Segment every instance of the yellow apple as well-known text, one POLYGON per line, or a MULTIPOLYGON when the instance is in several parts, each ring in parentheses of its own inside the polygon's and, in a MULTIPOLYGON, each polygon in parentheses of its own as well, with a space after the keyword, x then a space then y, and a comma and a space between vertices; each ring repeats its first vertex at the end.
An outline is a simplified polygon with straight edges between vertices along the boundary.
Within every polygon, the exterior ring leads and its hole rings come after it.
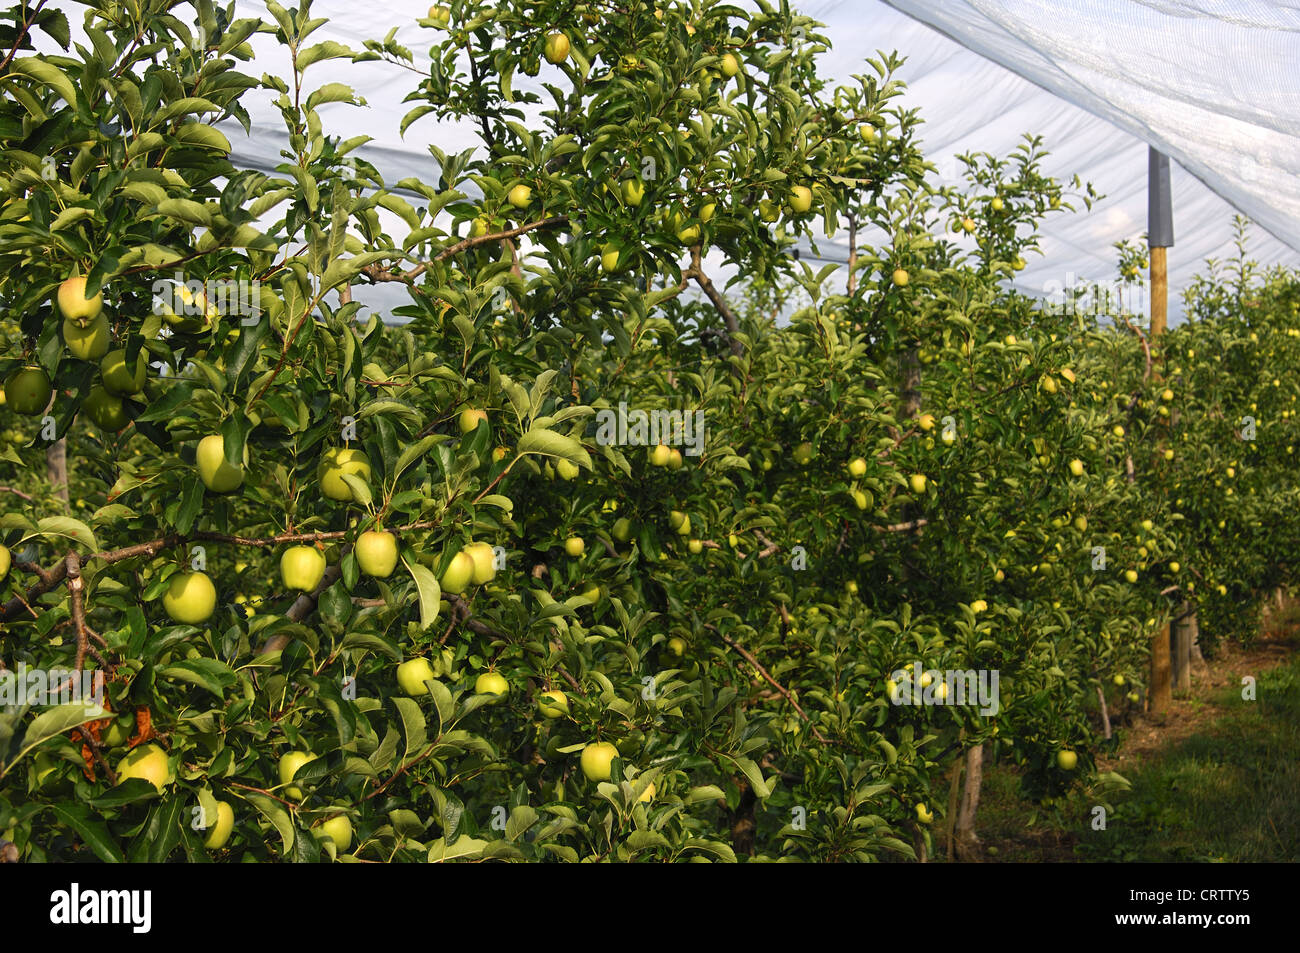
POLYGON ((116 773, 119 785, 130 778, 139 778, 150 782, 161 793, 166 785, 174 782, 174 776, 169 767, 167 754, 156 744, 145 744, 132 750, 120 760, 116 768, 116 773))
POLYGON ((480 422, 486 422, 488 418, 485 410, 473 408, 465 408, 460 414, 458 420, 458 428, 462 434, 467 434, 475 430, 480 422))
POLYGON ((649 456, 649 461, 651 465, 660 467, 667 466, 671 459, 671 449, 663 444, 659 444, 652 449, 649 456))
POLYGON ((567 697, 563 691, 555 690, 550 690, 542 693, 538 703, 540 713, 546 718, 553 719, 569 714, 569 705, 567 697))
POLYGON ((232 807, 226 802, 218 800, 217 805, 216 817, 207 829, 208 833, 203 842, 206 848, 214 850, 221 849, 228 841, 233 830, 234 822, 234 815, 232 807))
POLYGON ((1085 471, 1084 463, 1081 460, 1076 458, 1071 460, 1069 464, 1069 470, 1074 477, 1082 477, 1085 471))
POLYGON ((349 475, 368 482, 372 473, 370 461, 364 452, 350 448, 332 448, 323 455, 317 471, 317 477, 322 492, 327 498, 338 501, 351 501, 355 498, 352 489, 343 479, 343 475, 349 475))
MULTIPOLYGON (((278 771, 281 784, 288 785, 296 775, 302 766, 316 759, 316 755, 309 752, 297 751, 290 751, 281 756, 278 765, 278 771)), ((284 796, 292 800, 301 801, 304 795, 300 787, 293 785, 284 788, 284 796)))
POLYGON ((601 258, 601 266, 603 271, 607 273, 612 273, 618 270, 620 255, 620 250, 612 244, 608 244, 603 247, 601 258))
POLYGON ((428 659, 422 656, 409 659, 398 666, 396 673, 399 686, 408 696, 419 697, 429 693, 429 689, 425 683, 436 678, 436 674, 428 659))
POLYGON ((214 612, 216 603, 216 590, 209 576, 203 572, 178 572, 171 577, 162 601, 165 612, 176 623, 198 625, 208 620, 214 612))
POLYGON ((110 326, 106 317, 101 314, 83 325, 70 318, 65 318, 62 324, 62 332, 65 344, 69 352, 74 358, 87 361, 99 361, 108 353, 110 342, 110 326))
POLYGON ((337 852, 341 853, 346 851, 350 848, 353 837, 353 829, 350 819, 345 815, 339 814, 323 823, 312 832, 317 839, 328 837, 333 840, 337 852))
POLYGON ((813 201, 813 193, 807 186, 799 185, 792 187, 789 199, 789 203, 794 212, 798 214, 802 214, 806 213, 811 209, 813 201))
POLYGON ((867 471, 867 465, 866 460, 860 457, 852 460, 848 465, 848 471, 852 477, 857 478, 864 476, 867 471))
MULTIPOLYGON (((205 436, 199 443, 196 452, 196 463, 198 472, 203 483, 208 490, 219 493, 231 492, 241 486, 244 480, 244 470, 242 466, 234 466, 228 463, 225 458, 223 437, 219 434, 205 436)), ((245 464, 249 453, 245 445, 244 452, 245 464)))
POLYGON ((506 679, 495 671, 487 671, 478 676, 475 683, 475 692, 479 694, 504 695, 509 693, 509 685, 506 679))
POLYGON ((102 291, 91 297, 86 296, 87 279, 83 276, 75 276, 67 279, 61 283, 57 291, 56 299, 59 311, 64 318, 84 324, 94 320, 100 316, 103 302, 102 291))
POLYGON ((567 554, 572 557, 580 557, 585 551, 585 541, 580 537, 568 537, 564 543, 564 548, 567 554))
POLYGON ((355 543, 354 552, 360 570, 367 575, 376 578, 389 578, 395 569, 399 558, 397 540, 392 533, 381 530, 371 530, 361 534, 355 543))
POLYGON ((927 825, 931 823, 934 818, 933 814, 924 803, 918 803, 915 809, 918 821, 923 824, 927 825))
POLYGON ((618 750, 611 742, 593 742, 584 747, 580 756, 580 765, 583 772, 588 779, 593 782, 606 781, 610 779, 612 772, 611 766, 614 759, 619 756, 618 750))
POLYGON ((913 493, 918 495, 924 493, 927 485, 927 477, 923 474, 912 474, 909 479, 909 486, 913 493))
POLYGON ((1059 767, 1065 771, 1073 771, 1077 765, 1077 754, 1071 750, 1067 749, 1062 749, 1057 752, 1056 760, 1059 767))
POLYGON ((545 47, 546 60, 553 64, 562 63, 568 56, 570 49, 570 42, 566 34, 557 32, 549 35, 546 40, 545 47))
POLYGON ((12 558, 10 552, 7 547, 0 545, 0 581, 3 581, 7 576, 11 567, 12 558))
POLYGON ((472 556, 463 549, 452 558, 440 581, 440 585, 443 592, 458 595, 463 593, 474 579, 475 563, 472 556))
POLYGON ((306 545, 295 545, 287 548, 282 554, 280 560, 280 570, 283 583, 286 589, 294 589, 304 592, 312 592, 323 578, 326 568, 326 558, 323 552, 314 546, 306 545))
POLYGON ((522 184, 518 184, 513 187, 508 194, 507 199, 509 203, 519 209, 525 209, 530 205, 532 196, 532 191, 529 186, 522 184))
POLYGON ((892 278, 893 283, 900 287, 907 286, 910 280, 909 272, 902 268, 898 268, 893 271, 892 278))

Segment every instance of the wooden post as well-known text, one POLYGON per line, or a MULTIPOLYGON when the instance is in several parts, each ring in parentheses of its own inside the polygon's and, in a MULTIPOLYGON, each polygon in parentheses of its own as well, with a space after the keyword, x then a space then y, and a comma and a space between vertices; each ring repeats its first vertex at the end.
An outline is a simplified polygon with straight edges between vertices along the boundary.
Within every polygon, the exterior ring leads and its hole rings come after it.
MULTIPOLYGON (((1148 199, 1148 235, 1151 295, 1150 308, 1150 343, 1158 380, 1163 362, 1162 339, 1167 328, 1168 282, 1167 271, 1167 247, 1173 245, 1169 160, 1153 148, 1149 152, 1148 199)), ((1149 691, 1150 712, 1162 713, 1168 710, 1172 702, 1170 627, 1164 624, 1153 635, 1151 647, 1151 664, 1149 691)))
POLYGON ((1174 626, 1173 639, 1172 678, 1173 688, 1182 691, 1190 688, 1190 674, 1191 648, 1193 633, 1193 621, 1188 613, 1188 606, 1184 603, 1179 609, 1182 616, 1174 626))

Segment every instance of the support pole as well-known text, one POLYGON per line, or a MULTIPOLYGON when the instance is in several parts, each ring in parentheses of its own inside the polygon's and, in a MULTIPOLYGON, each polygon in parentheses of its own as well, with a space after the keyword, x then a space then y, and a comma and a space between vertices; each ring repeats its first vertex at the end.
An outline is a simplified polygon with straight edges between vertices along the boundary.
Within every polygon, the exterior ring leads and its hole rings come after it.
MULTIPOLYGON (((1150 312, 1150 339, 1156 368, 1155 373, 1159 378, 1163 360, 1162 338, 1167 328, 1168 287, 1167 264, 1167 248, 1173 245, 1172 209, 1169 158, 1150 147, 1148 183, 1148 233, 1151 295, 1150 312)), ((1151 664, 1149 693, 1150 711, 1157 714, 1168 711, 1172 701, 1170 626, 1165 624, 1154 633, 1151 648, 1151 664)))

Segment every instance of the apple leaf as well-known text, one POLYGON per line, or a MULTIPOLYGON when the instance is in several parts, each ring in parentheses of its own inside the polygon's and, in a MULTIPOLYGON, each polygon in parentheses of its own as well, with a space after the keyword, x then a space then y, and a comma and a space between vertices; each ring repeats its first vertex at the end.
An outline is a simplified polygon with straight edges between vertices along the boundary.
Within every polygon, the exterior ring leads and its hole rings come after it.
POLYGON ((246 799, 255 806, 276 829, 282 838, 283 852, 287 856, 292 849, 295 839, 295 829, 288 812, 276 801, 264 795, 256 794, 249 794, 246 799))
POLYGON ((6 775, 24 755, 47 740, 85 723, 105 717, 107 713, 100 705, 79 702, 60 705, 43 713, 33 720, 23 738, 21 749, 12 761, 5 768, 6 775))
POLYGON ((52 812, 60 822, 73 829, 87 847, 101 860, 111 863, 124 863, 126 858, 102 821, 92 819, 88 808, 83 804, 64 802, 46 804, 46 809, 52 812))
POLYGON ((437 577, 426 567, 403 556, 402 560, 415 583, 418 596, 422 629, 426 629, 437 619, 441 594, 441 589, 437 577))
POLYGON ((458 859, 470 859, 480 856, 489 845, 488 841, 465 836, 459 838, 453 843, 449 845, 442 841, 435 842, 429 850, 428 857, 428 863, 438 863, 458 859))
POLYGON ((60 536, 72 539, 93 551, 97 551, 99 547, 93 531, 84 523, 71 517, 53 516, 41 518, 37 524, 37 531, 26 534, 20 542, 24 542, 28 539, 41 535, 50 536, 60 536))
POLYGON ((406 741, 404 764, 417 755, 427 744, 427 723, 419 704, 413 699, 405 697, 396 697, 392 699, 397 708, 402 721, 403 731, 406 741))

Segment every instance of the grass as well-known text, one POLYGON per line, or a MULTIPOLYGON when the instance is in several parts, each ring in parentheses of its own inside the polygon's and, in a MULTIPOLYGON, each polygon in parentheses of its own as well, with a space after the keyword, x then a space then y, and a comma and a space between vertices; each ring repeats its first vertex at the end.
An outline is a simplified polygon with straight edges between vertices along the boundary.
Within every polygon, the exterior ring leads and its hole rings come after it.
POLYGON ((1017 794, 1017 772, 1007 765, 989 766, 981 799, 979 831, 993 861, 1121 862, 1300 862, 1300 662, 1300 656, 1293 654, 1285 664, 1260 672, 1254 701, 1242 700, 1240 686, 1221 689, 1207 702, 1218 714, 1198 726, 1195 732, 1147 755, 1123 773, 1131 784, 1129 791, 1078 790, 1059 807, 1029 805, 1017 794), (1107 804, 1105 831, 1092 829, 1097 805, 1107 804))

